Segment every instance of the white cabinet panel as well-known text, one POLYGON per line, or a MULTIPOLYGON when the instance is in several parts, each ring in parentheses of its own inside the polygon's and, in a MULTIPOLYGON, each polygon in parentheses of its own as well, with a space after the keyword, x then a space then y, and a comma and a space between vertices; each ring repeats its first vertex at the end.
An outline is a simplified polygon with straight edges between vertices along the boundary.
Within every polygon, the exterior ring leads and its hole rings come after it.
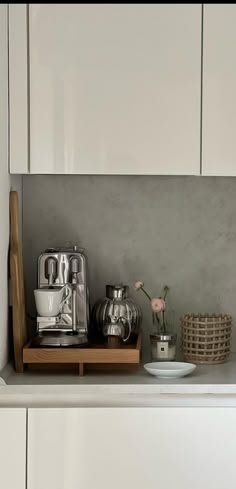
POLYGON ((200 98, 201 4, 35 4, 29 4, 30 102, 30 173, 133 174, 200 174, 200 98))
POLYGON ((169 489, 173 487, 177 489, 212 489, 235 489, 236 418, 236 410, 230 408, 202 409, 190 408, 66 408, 62 409, 29 409, 29 426, 28 489, 118 489, 122 488, 149 489, 169 489))
POLYGON ((10 409, 0 408, 0 485, 1 489, 25 489, 26 485, 26 409, 20 408, 19 409, 15 408, 10 409))
POLYGON ((9 106, 10 136, 10 146, 9 150, 10 158, 10 169, 11 173, 28 173, 29 156, 28 147, 28 82, 28 57, 27 34, 27 9, 26 4, 9 4, 9 106))
POLYGON ((236 4, 204 4, 203 61, 203 156, 202 161, 203 175, 219 175, 232 176, 236 175, 236 61, 236 4))

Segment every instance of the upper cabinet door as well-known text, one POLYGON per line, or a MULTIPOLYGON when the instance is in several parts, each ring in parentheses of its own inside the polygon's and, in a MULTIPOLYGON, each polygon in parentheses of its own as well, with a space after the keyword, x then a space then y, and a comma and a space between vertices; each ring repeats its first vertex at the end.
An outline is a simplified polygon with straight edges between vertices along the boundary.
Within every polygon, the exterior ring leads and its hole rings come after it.
POLYGON ((201 4, 87 4, 29 4, 29 75, 30 173, 99 174, 152 174, 187 175, 200 173, 200 81, 201 49, 201 4))
POLYGON ((213 175, 236 176, 236 27, 236 4, 204 4, 203 27, 203 108, 202 159, 202 171, 203 175, 213 175))
MULTIPOLYGON (((10 169, 11 173, 27 173, 29 168, 29 154, 28 147, 29 143, 28 132, 29 128, 28 119, 28 52, 27 25, 27 11, 26 4, 9 4, 9 70, 5 69, 5 77, 7 78, 9 71, 9 149, 10 169)), ((6 25, 5 44, 1 43, 1 49, 5 49, 7 55, 8 46, 7 31, 7 17, 6 19, 6 25)), ((3 34, 2 17, 1 19, 1 33, 3 34)))

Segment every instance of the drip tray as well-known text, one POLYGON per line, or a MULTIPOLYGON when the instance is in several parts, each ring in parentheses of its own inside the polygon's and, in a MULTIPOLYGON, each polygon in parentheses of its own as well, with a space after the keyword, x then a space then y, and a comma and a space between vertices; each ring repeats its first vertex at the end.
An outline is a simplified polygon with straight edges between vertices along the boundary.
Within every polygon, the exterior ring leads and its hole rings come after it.
POLYGON ((31 344, 32 347, 71 347, 73 346, 78 347, 82 347, 88 345, 88 339, 86 334, 72 334, 57 332, 52 333, 48 332, 44 332, 39 334, 32 339, 31 344))

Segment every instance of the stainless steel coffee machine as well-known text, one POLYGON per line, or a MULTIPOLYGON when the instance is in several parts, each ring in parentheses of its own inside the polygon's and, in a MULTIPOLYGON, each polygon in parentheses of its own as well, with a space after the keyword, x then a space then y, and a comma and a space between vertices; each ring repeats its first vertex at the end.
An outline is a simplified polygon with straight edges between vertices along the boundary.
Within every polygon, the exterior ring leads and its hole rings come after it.
MULTIPOLYGON (((84 251, 74 246, 72 249, 68 248, 53 248, 47 249, 38 257, 38 289, 39 295, 43 291, 43 300, 46 305, 45 312, 41 312, 40 307, 38 307, 37 324, 37 334, 34 340, 34 345, 49 346, 82 346, 88 343, 89 313, 89 298, 87 278, 87 260, 84 251), (51 315, 50 308, 50 301, 54 300, 53 293, 63 288, 69 292, 61 303, 61 306, 56 315, 51 315)), ((55 311, 54 307, 51 311, 55 311)))

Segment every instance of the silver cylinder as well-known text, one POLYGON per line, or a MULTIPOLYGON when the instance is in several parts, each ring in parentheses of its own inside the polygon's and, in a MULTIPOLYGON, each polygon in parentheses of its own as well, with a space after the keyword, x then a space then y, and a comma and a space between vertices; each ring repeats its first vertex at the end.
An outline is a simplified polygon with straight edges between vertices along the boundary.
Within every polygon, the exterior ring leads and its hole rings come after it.
POLYGON ((124 299, 128 297, 129 291, 129 287, 125 285, 106 285, 106 297, 112 300, 115 299, 124 299))

